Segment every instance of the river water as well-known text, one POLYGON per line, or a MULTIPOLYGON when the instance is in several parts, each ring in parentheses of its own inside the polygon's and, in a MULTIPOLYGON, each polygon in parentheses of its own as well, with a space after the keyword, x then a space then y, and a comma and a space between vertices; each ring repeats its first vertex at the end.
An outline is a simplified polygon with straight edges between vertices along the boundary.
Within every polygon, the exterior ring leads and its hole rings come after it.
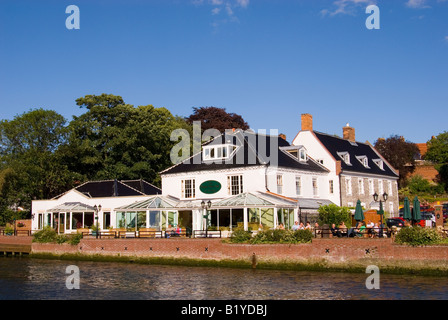
POLYGON ((48 260, 24 257, 0 257, 0 300, 57 300, 61 299, 74 300, 200 300, 204 299, 211 300, 359 300, 370 299, 393 300, 448 300, 448 278, 387 275, 380 275, 379 281, 380 289, 367 289, 366 280, 370 274, 282 271, 221 268, 144 265, 125 263, 48 260), (79 272, 79 289, 68 289, 67 284, 72 287, 76 282, 67 282, 75 274, 67 270, 67 266, 75 266, 79 272))

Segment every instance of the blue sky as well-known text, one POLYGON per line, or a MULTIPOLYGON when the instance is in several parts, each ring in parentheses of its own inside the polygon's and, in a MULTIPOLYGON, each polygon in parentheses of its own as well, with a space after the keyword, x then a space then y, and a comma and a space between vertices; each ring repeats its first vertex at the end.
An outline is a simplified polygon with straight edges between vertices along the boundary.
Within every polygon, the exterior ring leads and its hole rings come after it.
POLYGON ((109 93, 122 96, 128 104, 167 107, 175 115, 188 116, 194 107, 208 106, 223 107, 229 112, 240 113, 255 131, 277 129, 291 141, 300 129, 300 114, 307 113, 313 114, 315 130, 342 136, 342 128, 347 122, 356 129, 356 140, 375 142, 377 138, 398 134, 413 142, 426 142, 431 137, 447 130, 448 98, 448 0, 334 0, 330 1, 318 0, 97 0, 44 1, 0 0, 0 119, 8 119, 34 108, 54 109, 68 119, 86 111, 76 106, 75 99, 88 94, 109 93), (364 23, 369 16, 365 11, 368 4, 376 4, 380 10, 380 30, 368 30, 364 23), (77 5, 80 11, 80 30, 66 29, 66 6, 77 5))

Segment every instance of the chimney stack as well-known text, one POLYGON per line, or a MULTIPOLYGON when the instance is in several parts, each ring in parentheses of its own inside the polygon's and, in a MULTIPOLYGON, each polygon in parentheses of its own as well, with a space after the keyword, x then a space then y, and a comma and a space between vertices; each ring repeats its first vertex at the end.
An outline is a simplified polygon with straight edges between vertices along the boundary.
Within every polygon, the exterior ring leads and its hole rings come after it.
POLYGON ((301 115, 301 130, 304 131, 313 131, 313 122, 312 115, 307 113, 301 115))
POLYGON ((355 142, 355 129, 349 126, 349 124, 348 122, 344 128, 343 126, 343 139, 348 140, 350 141, 355 142))
POLYGON ((282 133, 278 135, 280 136, 279 137, 286 141, 286 135, 282 133))

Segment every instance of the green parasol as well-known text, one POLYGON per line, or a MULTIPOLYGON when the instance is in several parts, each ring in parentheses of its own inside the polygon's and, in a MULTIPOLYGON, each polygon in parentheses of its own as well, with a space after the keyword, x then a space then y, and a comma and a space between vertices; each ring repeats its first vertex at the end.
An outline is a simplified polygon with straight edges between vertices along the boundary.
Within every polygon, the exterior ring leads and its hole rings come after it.
POLYGON ((404 199, 403 216, 404 219, 409 221, 410 219, 411 221, 412 217, 410 206, 410 202, 408 198, 409 197, 405 197, 404 199))
POLYGON ((357 221, 363 221, 365 219, 360 200, 358 200, 356 206, 355 210, 354 219, 357 221))
POLYGON ((420 205, 420 201, 419 201, 417 196, 416 195, 413 201, 412 219, 413 221, 418 222, 421 220, 420 205))

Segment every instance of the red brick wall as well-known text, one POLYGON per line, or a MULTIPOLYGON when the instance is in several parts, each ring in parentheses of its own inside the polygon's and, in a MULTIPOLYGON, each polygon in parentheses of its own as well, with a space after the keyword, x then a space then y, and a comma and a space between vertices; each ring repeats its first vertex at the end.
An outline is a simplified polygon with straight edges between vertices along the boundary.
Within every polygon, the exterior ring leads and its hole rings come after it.
POLYGON ((263 260, 275 261, 284 260, 299 261, 309 259, 326 259, 333 262, 353 261, 365 258, 376 258, 386 260, 439 260, 448 261, 448 246, 412 247, 393 244, 392 239, 313 239, 313 243, 292 245, 284 244, 275 245, 271 244, 260 245, 228 244, 224 243, 219 239, 170 239, 83 239, 78 246, 32 243, 32 252, 75 253, 117 255, 127 255, 147 257, 179 257, 197 259, 246 259, 250 261, 252 254, 256 255, 258 261, 263 260))

